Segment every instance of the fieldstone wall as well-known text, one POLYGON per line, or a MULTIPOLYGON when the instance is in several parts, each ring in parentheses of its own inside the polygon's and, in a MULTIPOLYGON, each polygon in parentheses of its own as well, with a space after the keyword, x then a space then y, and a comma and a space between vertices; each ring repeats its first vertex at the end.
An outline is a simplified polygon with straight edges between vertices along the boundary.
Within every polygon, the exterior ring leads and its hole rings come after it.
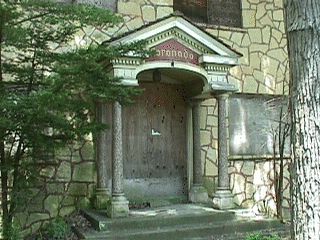
MULTIPOLYGON (((283 0, 242 0, 243 28, 233 28, 201 24, 203 25, 198 25, 239 52, 243 54, 239 66, 232 68, 228 76, 228 81, 238 87, 241 93, 276 95, 288 94, 289 88, 289 79, 287 45, 284 25, 283 6, 283 0)), ((268 164, 270 160, 261 160, 260 156, 249 156, 237 161, 230 161, 230 181, 236 180, 231 184, 236 204, 245 207, 251 207, 260 212, 275 213, 275 200, 273 171, 273 164, 268 164), (254 169, 251 178, 245 170, 247 165, 254 169), (255 180, 260 173, 264 183, 250 180, 255 176, 255 180), (234 165, 244 164, 244 168, 235 168, 234 165), (269 194, 259 194, 267 188, 269 194), (264 172, 257 171, 263 166, 264 172), (239 194, 239 189, 243 190, 239 194)), ((212 99, 203 102, 201 110, 201 129, 202 159, 204 167, 205 184, 210 194, 214 193, 217 179, 218 117, 216 101, 212 99)), ((118 0, 118 12, 124 16, 125 24, 115 28, 114 34, 119 34, 136 29, 148 23, 166 16, 173 12, 173 0, 163 0, 159 1, 147 0, 133 0, 129 1, 118 0)), ((288 177, 284 186, 286 199, 283 207, 288 208, 289 191, 288 186, 288 177)))
MULTIPOLYGON (((283 19, 283 5, 282 0, 242 0, 243 18, 243 28, 231 28, 219 26, 202 25, 200 26, 242 54, 241 65, 231 69, 227 81, 236 85, 242 93, 269 94, 287 94, 289 86, 287 44, 283 19)), ((28 214, 20 214, 19 219, 21 225, 29 231, 33 231, 40 227, 43 223, 58 215, 65 215, 72 212, 78 206, 88 206, 95 184, 96 178, 93 145, 91 140, 76 147, 68 148, 56 154, 56 160, 50 165, 41 169, 42 181, 39 189, 35 190, 34 196, 26 206, 25 210, 28 214)), ((273 164, 271 160, 252 156, 247 158, 237 159, 229 159, 229 172, 232 191, 235 195, 234 200, 240 206, 253 208, 260 212, 274 212, 275 208, 274 193, 274 177, 273 164)), ((117 12, 123 16, 124 20, 120 25, 110 28, 106 24, 105 28, 96 29, 91 27, 83 28, 75 37, 71 47, 80 47, 85 45, 96 44, 140 27, 151 22, 173 13, 173 0, 117 0, 117 12)), ((217 155, 218 121, 217 104, 213 98, 202 103, 201 108, 201 128, 202 160, 204 167, 205 184, 211 196, 214 191, 217 181, 217 155)), ((289 185, 288 171, 286 171, 284 188, 286 198, 284 202, 284 207, 288 207, 289 185)))
MULTIPOLYGON (((289 79, 287 45, 284 25, 283 6, 283 0, 242 0, 243 20, 243 28, 234 28, 201 24, 203 25, 198 25, 242 54, 240 65, 231 69, 228 77, 228 81, 238 87, 239 91, 243 93, 280 95, 289 93, 289 79)), ((85 28, 75 37, 75 45, 79 46, 87 44, 98 43, 129 31, 139 28, 144 25, 173 13, 173 0, 117 0, 117 11, 125 18, 123 23, 111 29, 101 29, 85 28)), ((232 189, 235 194, 235 201, 238 205, 255 208, 261 211, 266 211, 267 207, 262 207, 262 203, 268 203, 269 209, 274 209, 274 204, 271 200, 273 181, 270 176, 273 171, 272 165, 266 163, 263 168, 268 181, 264 181, 264 185, 250 180, 263 163, 259 156, 250 156, 237 161, 230 161, 230 180, 237 179, 232 184, 232 189), (268 195, 262 195, 265 199, 252 198, 252 191, 259 191, 263 185, 263 189, 269 189, 268 195), (251 177, 245 171, 247 164, 254 170, 251 177), (235 168, 234 165, 244 164, 244 168, 235 168), (253 205, 252 200, 260 202, 253 205), (266 166, 271 166, 267 171, 266 166), (243 190, 240 195, 239 189, 243 190), (247 177, 237 177, 241 175, 247 177), (252 183, 254 187, 250 187, 252 183)), ((205 184, 211 195, 214 191, 217 175, 217 158, 218 118, 216 101, 212 99, 203 102, 201 110, 201 129, 202 159, 204 167, 205 184)), ((286 189, 286 196, 289 196, 286 189)))
MULTIPOLYGON (((239 52, 243 54, 241 61, 241 66, 232 68, 229 75, 229 82, 235 84, 241 92, 250 93, 273 94, 288 94, 288 82, 289 78, 288 67, 287 41, 285 33, 283 10, 283 0, 267 0, 263 1, 257 0, 242 0, 243 28, 233 28, 209 25, 199 25, 211 34, 215 36, 239 52)), ((116 35, 139 28, 144 25, 173 13, 173 0, 118 0, 117 10, 124 18, 125 22, 107 33, 108 37, 116 35)), ((95 33, 90 36, 95 37, 95 33)), ((97 32, 96 36, 100 36, 97 32)))
POLYGON ((229 81, 237 86, 241 92, 265 94, 288 94, 289 86, 288 82, 289 80, 287 42, 285 32, 283 10, 283 4, 282 0, 267 0, 263 1, 255 0, 242 0, 243 18, 243 29, 236 29, 233 31, 229 29, 207 29, 207 31, 214 35, 243 54, 241 61, 241 66, 232 68, 230 72, 229 81))
MULTIPOLYGON (((229 156, 229 178, 231 190, 234 195, 234 200, 235 204, 244 208, 251 208, 257 213, 262 213, 274 216, 276 215, 276 195, 275 190, 276 182, 275 178, 279 173, 279 167, 280 161, 277 157, 269 156, 256 156, 245 155, 243 156, 229 156)), ((218 184, 218 116, 217 101, 213 99, 202 102, 201 108, 201 117, 200 121, 201 131, 202 153, 202 160, 204 167, 204 178, 205 186, 208 190, 209 196, 212 197, 218 184)), ((284 162, 283 195, 283 201, 282 208, 285 217, 289 217, 290 197, 290 184, 289 167, 290 161, 286 158, 284 162)))
MULTIPOLYGON (((275 160, 270 158, 254 159, 254 156, 252 160, 237 158, 239 159, 230 159, 229 170, 231 189, 234 195, 234 202, 239 206, 246 208, 252 208, 257 213, 265 213, 269 215, 276 215, 276 200, 275 187, 276 189, 275 177, 279 172, 279 159, 275 160)), ((286 158, 284 165, 283 192, 283 201, 282 205, 284 217, 289 217, 290 189, 289 162, 286 158)))
POLYGON ((54 160, 41 164, 37 167, 40 174, 40 178, 34 187, 30 190, 30 194, 26 195, 27 201, 21 207, 20 212, 17 216, 16 220, 23 231, 24 236, 30 234, 38 229, 50 220, 60 216, 65 216, 70 214, 79 208, 84 208, 89 207, 96 181, 96 168, 94 159, 93 142, 89 140, 80 144, 71 145, 56 152, 56 156, 54 160))
POLYGON ((201 106, 200 127, 200 134, 202 147, 201 151, 201 155, 202 159, 205 179, 204 180, 205 187, 206 187, 210 196, 212 196, 216 189, 218 182, 218 105, 216 99, 210 99, 202 102, 201 106))
MULTIPOLYGON (((241 65, 231 69, 228 78, 229 82, 234 84, 242 93, 275 94, 288 94, 289 88, 289 78, 288 63, 287 42, 285 31, 283 9, 283 0, 242 0, 243 28, 233 28, 220 26, 201 24, 197 24, 202 28, 242 54, 241 65)), ((76 46, 98 43, 111 38, 136 29, 153 21, 160 19, 173 13, 173 0, 118 0, 117 5, 117 12, 123 16, 124 22, 112 28, 95 29, 91 27, 85 28, 77 34, 74 42, 76 46)))

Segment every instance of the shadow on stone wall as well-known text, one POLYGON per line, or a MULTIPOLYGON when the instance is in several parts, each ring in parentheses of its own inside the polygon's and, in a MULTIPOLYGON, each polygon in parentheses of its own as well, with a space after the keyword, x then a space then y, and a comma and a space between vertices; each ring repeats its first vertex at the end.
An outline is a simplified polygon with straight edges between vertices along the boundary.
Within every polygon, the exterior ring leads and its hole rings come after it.
POLYGON ((23 231, 23 235, 28 235, 37 230, 49 221, 59 216, 65 216, 70 214, 80 208, 86 208, 91 206, 91 197, 92 199, 96 178, 96 169, 94 158, 94 150, 92 141, 89 140, 80 144, 76 144, 68 146, 55 152, 55 156, 54 160, 47 162, 43 162, 38 166, 40 175, 33 187, 29 189, 29 193, 26 200, 26 204, 20 207, 19 212, 16 216, 15 220, 23 231))

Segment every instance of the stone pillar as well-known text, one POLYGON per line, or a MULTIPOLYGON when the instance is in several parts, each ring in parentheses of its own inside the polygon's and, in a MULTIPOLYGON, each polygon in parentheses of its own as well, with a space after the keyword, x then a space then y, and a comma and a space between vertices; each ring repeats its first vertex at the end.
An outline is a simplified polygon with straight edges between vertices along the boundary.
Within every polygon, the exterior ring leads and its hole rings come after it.
POLYGON ((201 153, 200 130, 200 105, 201 101, 199 100, 194 100, 192 104, 192 116, 193 138, 193 183, 189 193, 189 200, 194 203, 207 203, 208 201, 208 194, 206 190, 203 186, 203 172, 201 158, 201 153))
POLYGON ((112 155, 113 159, 112 166, 112 199, 110 208, 108 212, 108 215, 113 218, 118 217, 124 217, 128 216, 129 212, 128 202, 124 194, 123 185, 123 156, 122 149, 123 151, 122 142, 122 109, 120 103, 116 101, 113 105, 113 114, 112 119, 113 123, 112 142, 112 155))
POLYGON ((213 197, 213 207, 220 209, 229 209, 234 207, 233 196, 231 192, 230 187, 228 172, 228 143, 227 114, 227 106, 228 94, 219 94, 216 98, 218 102, 218 185, 217 190, 213 197))
MULTIPOLYGON (((97 184, 94 204, 96 209, 106 209, 110 198, 110 189, 109 191, 108 186, 107 165, 108 161, 107 138, 107 131, 106 129, 98 133, 96 141, 96 153, 97 175, 97 184)), ((105 103, 100 102, 96 104, 96 115, 97 119, 100 123, 107 124, 107 107, 105 103)))

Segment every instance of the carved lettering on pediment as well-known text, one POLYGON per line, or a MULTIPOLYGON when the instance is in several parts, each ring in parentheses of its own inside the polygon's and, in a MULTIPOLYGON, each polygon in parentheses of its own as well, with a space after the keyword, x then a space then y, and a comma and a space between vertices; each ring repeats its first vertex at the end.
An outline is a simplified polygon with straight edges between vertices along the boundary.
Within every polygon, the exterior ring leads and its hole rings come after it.
POLYGON ((155 56, 151 57, 146 61, 156 61, 167 60, 185 62, 193 64, 198 65, 199 55, 194 51, 186 46, 185 46, 176 40, 172 39, 158 45, 153 48, 156 52, 155 56))

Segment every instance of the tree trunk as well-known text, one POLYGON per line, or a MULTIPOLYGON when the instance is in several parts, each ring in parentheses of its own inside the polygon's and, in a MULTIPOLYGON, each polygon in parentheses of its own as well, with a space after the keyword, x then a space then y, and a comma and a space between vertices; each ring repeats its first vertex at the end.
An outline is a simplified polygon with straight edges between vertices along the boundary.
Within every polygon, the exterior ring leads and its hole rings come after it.
POLYGON ((320 45, 320 4, 319 0, 287 0, 285 6, 286 13, 289 54, 291 77, 291 92, 292 124, 291 137, 292 135, 292 184, 291 188, 292 200, 292 239, 301 240, 320 240, 320 137, 320 53, 319 49, 320 45))
MULTIPOLYGON (((1 209, 0 211, 1 219, 3 227, 3 237, 7 237, 8 235, 9 228, 11 228, 11 224, 8 221, 9 212, 8 193, 8 173, 6 160, 5 155, 5 145, 3 137, 4 137, 4 130, 0 128, 0 170, 1 184, 0 188, 1 192, 1 197, 0 201, 1 209)), ((2 63, 2 54, 3 34, 4 22, 2 14, 0 16, 0 96, 2 96, 4 92, 3 76, 2 63)), ((1 111, 0 109, 0 115, 1 113, 2 109, 1 111)))

